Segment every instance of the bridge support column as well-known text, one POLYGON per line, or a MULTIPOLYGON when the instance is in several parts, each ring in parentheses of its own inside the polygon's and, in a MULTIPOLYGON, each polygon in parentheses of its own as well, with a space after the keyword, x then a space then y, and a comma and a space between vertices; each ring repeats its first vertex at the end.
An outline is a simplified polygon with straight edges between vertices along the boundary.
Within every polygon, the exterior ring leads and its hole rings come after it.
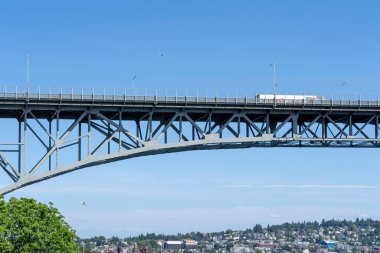
POLYGON ((265 131, 266 129, 266 134, 270 134, 270 122, 269 124, 270 120, 269 111, 266 115, 266 126, 265 131))
MULTIPOLYGON (((60 139, 60 113, 58 110, 56 113, 56 141, 60 139)), ((56 167, 58 167, 59 163, 59 145, 56 145, 56 167)))
MULTIPOLYGON (((108 123, 107 128, 108 134, 107 139, 110 139, 111 137, 111 125, 112 124, 108 123)), ((107 151, 109 155, 111 152, 111 143, 109 140, 107 143, 107 151)))
POLYGON ((81 140, 82 134, 82 123, 80 122, 78 126, 78 161, 81 161, 82 160, 81 156, 82 152, 82 138, 81 140))
POLYGON ((353 135, 352 122, 352 114, 350 114, 349 117, 348 121, 349 125, 348 128, 349 126, 349 136, 352 136, 353 135))
POLYGON ((23 158, 24 159, 23 164, 23 175, 26 175, 27 173, 27 112, 28 111, 24 110, 24 141, 23 158))
POLYGON ((87 156, 88 158, 91 154, 91 113, 89 113, 88 116, 87 120, 88 120, 87 126, 88 124, 87 143, 87 156))
MULTIPOLYGON (((376 115, 375 120, 375 138, 378 139, 379 135, 379 115, 376 115)), ((380 144, 378 143, 380 142, 376 142, 376 145, 380 144)))
POLYGON ((322 142, 325 146, 326 144, 326 140, 325 140, 327 137, 327 126, 326 117, 324 114, 322 118, 322 124, 321 122, 322 128, 322 138, 323 140, 322 142))
POLYGON ((297 113, 293 113, 292 116, 292 137, 296 137, 294 136, 298 135, 298 118, 299 114, 297 113))
POLYGON ((21 174, 21 164, 22 156, 21 158, 22 150, 22 125, 21 120, 18 120, 18 173, 21 174))
MULTIPOLYGON (((52 120, 50 119, 48 119, 48 123, 49 139, 49 149, 51 149, 52 145, 52 120)), ((52 158, 50 155, 48 160, 49 172, 52 168, 52 158)))
MULTIPOLYGON (((352 123, 352 113, 350 113, 348 121, 349 134, 350 138, 353 134, 352 123)), ((353 144, 353 143, 351 140, 350 143, 351 147, 353 144)))

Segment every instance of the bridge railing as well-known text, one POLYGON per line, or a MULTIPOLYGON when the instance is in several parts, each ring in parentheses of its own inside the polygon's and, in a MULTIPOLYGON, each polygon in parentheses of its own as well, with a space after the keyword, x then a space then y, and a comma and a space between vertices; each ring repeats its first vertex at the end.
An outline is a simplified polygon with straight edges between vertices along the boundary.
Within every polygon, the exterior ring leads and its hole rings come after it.
POLYGON ((370 107, 380 107, 380 101, 379 97, 369 96, 365 100, 359 95, 357 99, 346 99, 341 95, 338 100, 332 95, 328 98, 312 100, 302 99, 263 99, 257 98, 257 93, 250 96, 246 93, 243 95, 236 92, 233 94, 225 93, 225 96, 219 96, 217 92, 212 94, 205 91, 201 92, 195 91, 190 92, 186 91, 181 92, 164 90, 165 91, 151 90, 114 89, 98 88, 76 88, 45 86, 34 87, 28 92, 24 89, 20 89, 16 86, 4 86, 0 88, 0 99, 8 99, 25 100, 27 99, 45 101, 73 101, 96 102, 137 102, 160 103, 201 104, 255 105, 300 106, 317 106, 370 107))

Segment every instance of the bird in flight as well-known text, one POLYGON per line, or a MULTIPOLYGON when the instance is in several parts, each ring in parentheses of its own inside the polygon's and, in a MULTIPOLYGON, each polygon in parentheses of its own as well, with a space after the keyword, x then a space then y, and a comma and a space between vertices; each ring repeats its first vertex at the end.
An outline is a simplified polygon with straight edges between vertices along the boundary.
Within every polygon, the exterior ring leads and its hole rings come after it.
POLYGON ((82 206, 86 206, 88 204, 84 201, 81 202, 82 206))
POLYGON ((345 81, 341 83, 341 86, 344 86, 348 83, 345 81))

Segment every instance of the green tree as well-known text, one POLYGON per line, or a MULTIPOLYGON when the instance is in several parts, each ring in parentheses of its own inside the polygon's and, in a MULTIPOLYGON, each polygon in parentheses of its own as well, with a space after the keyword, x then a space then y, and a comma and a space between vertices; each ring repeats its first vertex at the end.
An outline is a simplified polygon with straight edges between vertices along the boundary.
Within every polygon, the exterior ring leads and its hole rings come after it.
POLYGON ((226 232, 228 234, 232 234, 233 232, 231 229, 227 229, 226 232))
POLYGON ((144 240, 137 242, 138 246, 141 247, 147 247, 149 248, 151 252, 156 252, 160 251, 161 247, 158 244, 156 240, 144 240))
POLYGON ((47 205, 40 203, 33 199, 22 198, 20 199, 12 198, 6 203, 1 197, 0 202, 0 252, 5 253, 20 253, 43 252, 65 253, 76 252, 77 248, 75 231, 64 221, 64 218, 52 204, 47 205))
POLYGON ((256 224, 253 229, 254 232, 257 233, 262 233, 263 231, 263 229, 261 225, 260 224, 256 224))

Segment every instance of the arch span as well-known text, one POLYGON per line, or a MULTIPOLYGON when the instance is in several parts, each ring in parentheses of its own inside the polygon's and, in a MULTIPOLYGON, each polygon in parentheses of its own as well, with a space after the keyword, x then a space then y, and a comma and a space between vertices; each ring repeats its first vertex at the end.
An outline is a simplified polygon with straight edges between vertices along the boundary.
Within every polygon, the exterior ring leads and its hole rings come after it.
MULTIPOLYGON (((14 183, 10 185, 0 189, 0 195, 3 195, 29 185, 68 173, 81 169, 87 168, 98 165, 137 157, 180 152, 186 151, 201 150, 230 149, 257 147, 263 147, 270 146, 267 139, 260 137, 253 137, 249 138, 242 138, 237 141, 235 138, 226 139, 210 138, 202 140, 185 142, 181 142, 170 144, 156 144, 148 145, 145 147, 129 150, 119 152, 102 156, 89 156, 87 159, 80 161, 48 171, 42 172, 43 173, 30 174, 22 177, 14 183)), ((277 139, 277 141, 288 141, 286 140, 281 140, 277 139)))

